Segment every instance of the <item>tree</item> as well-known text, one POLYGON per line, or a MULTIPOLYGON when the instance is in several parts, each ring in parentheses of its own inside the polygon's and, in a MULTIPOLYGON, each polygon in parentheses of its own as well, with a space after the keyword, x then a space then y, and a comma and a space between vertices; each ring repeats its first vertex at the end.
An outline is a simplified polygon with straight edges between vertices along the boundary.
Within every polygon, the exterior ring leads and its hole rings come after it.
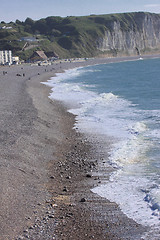
POLYGON ((24 31, 30 33, 34 33, 32 31, 32 27, 31 26, 27 24, 26 26, 25 24, 24 31))
POLYGON ((22 22, 17 19, 16 22, 16 24, 20 25, 24 24, 22 22))
POLYGON ((46 20, 46 22, 50 29, 53 29, 54 28, 61 23, 62 19, 61 17, 47 17, 46 20))
POLYGON ((35 20, 33 20, 30 18, 26 18, 25 22, 23 23, 26 25, 30 25, 32 28, 35 22, 33 21, 35 20))
POLYGON ((36 21, 33 27, 34 31, 38 31, 37 30, 42 34, 47 34, 48 32, 48 27, 46 23, 46 20, 45 19, 41 19, 41 20, 36 21))

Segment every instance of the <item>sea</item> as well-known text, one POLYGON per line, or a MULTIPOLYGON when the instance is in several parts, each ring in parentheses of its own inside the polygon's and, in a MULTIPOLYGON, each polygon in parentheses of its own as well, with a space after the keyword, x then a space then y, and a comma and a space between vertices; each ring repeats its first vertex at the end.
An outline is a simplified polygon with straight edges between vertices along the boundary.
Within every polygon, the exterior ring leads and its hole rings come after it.
POLYGON ((52 91, 50 95, 51 99, 62 101, 68 107, 68 111, 74 114, 76 117, 75 129, 87 135, 95 135, 97 139, 103 139, 103 143, 104 153, 106 148, 108 153, 106 158, 104 157, 106 164, 103 165, 103 171, 108 173, 107 169, 109 165, 115 170, 110 173, 110 177, 91 190, 95 193, 109 200, 118 204, 123 213, 138 223, 147 227, 148 230, 141 239, 160 239, 160 140, 160 58, 150 59, 140 59, 133 61, 124 61, 116 63, 103 64, 67 70, 63 73, 59 73, 48 81, 47 85, 52 86, 52 91), (108 139, 111 139, 109 149, 108 146, 108 139))

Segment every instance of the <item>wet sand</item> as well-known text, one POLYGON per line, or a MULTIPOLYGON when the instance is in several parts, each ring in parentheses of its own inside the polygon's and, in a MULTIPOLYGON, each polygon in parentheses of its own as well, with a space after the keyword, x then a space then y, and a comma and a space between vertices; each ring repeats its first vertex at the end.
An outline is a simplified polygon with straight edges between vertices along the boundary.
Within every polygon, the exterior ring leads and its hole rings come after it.
POLYGON ((0 122, 0 200, 0 240, 26 239, 45 240, 55 239, 60 240, 101 239, 126 239, 140 239, 141 235, 146 229, 132 220, 127 218, 120 210, 117 205, 92 193, 90 189, 108 177, 109 173, 112 169, 108 165, 108 173, 104 175, 102 170, 99 166, 104 154, 97 150, 96 144, 85 136, 73 130, 75 119, 60 102, 48 99, 50 88, 40 83, 46 81, 56 73, 67 69, 76 67, 125 60, 129 58, 115 59, 90 59, 84 62, 64 63, 59 63, 48 66, 30 66, 26 65, 22 66, 4 67, 0 67, 0 99, 1 103, 0 108, 1 115, 0 122), (4 76, 3 71, 7 72, 4 76))

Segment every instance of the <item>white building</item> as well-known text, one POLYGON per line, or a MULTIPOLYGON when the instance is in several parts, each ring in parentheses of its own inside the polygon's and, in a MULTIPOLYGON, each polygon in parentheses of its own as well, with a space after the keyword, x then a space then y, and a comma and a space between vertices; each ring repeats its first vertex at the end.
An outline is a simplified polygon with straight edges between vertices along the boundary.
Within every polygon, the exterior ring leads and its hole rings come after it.
POLYGON ((4 51, 0 51, 0 64, 3 65, 11 65, 12 63, 12 51, 10 50, 2 50, 4 51))
POLYGON ((13 57, 12 58, 12 64, 18 65, 19 63, 19 57, 17 56, 13 57))

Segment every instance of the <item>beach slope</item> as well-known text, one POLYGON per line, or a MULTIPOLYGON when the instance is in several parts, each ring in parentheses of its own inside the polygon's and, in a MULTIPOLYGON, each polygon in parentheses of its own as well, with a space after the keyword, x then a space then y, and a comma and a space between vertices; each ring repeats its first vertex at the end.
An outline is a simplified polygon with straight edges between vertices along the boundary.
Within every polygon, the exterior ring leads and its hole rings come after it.
MULTIPOLYGON (((0 99, 1 103, 0 108, 1 115, 0 122, 0 200, 0 240, 27 239, 49 239, 71 239, 75 240, 86 239, 139 239, 145 229, 124 215, 120 210, 117 205, 106 200, 91 192, 90 189, 98 184, 101 179, 97 167, 97 162, 100 156, 95 154, 95 149, 87 138, 73 130, 75 119, 60 102, 49 100, 50 88, 40 83, 46 81, 56 73, 70 68, 92 64, 96 64, 105 62, 105 60, 91 59, 91 60, 75 63, 59 63, 48 66, 24 66, 2 67, 0 71, 0 99), (90 174, 91 170, 95 173, 94 177, 90 174)), ((107 171, 112 171, 109 167, 107 171)))

